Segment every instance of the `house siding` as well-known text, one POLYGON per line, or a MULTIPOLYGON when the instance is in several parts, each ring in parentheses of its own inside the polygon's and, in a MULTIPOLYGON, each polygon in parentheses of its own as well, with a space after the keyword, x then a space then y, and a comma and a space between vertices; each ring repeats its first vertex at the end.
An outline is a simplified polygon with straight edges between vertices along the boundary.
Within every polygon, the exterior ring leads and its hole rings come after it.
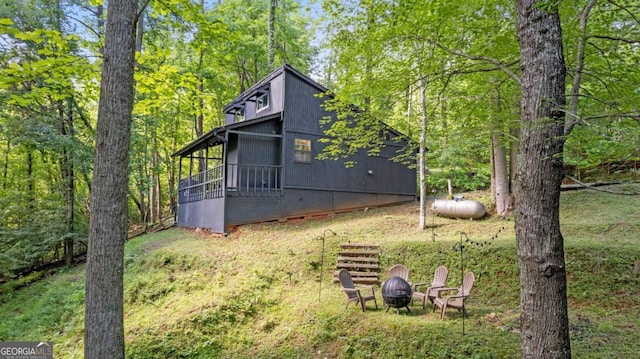
POLYGON ((231 196, 227 198, 227 225, 231 226, 273 220, 332 213, 393 204, 415 200, 414 195, 391 195, 367 193, 355 193, 336 191, 299 189, 289 189, 280 197, 267 198, 263 197, 237 197, 231 196))
POLYGON ((388 141, 380 156, 369 156, 364 149, 348 159, 357 163, 351 168, 345 168, 345 160, 318 160, 317 157, 322 151, 326 145, 317 140, 325 136, 319 120, 331 115, 322 106, 326 98, 320 98, 321 90, 311 85, 307 82, 294 74, 287 73, 285 90, 286 96, 284 118, 285 146, 284 163, 287 169, 285 173, 285 187, 318 188, 325 188, 330 190, 351 191, 358 193, 374 193, 415 195, 417 190, 415 171, 402 164, 390 161, 389 158, 395 156, 397 151, 404 148, 405 143, 388 141), (311 140, 312 147, 312 163, 307 163, 294 162, 294 142, 296 138, 311 140))
POLYGON ((180 203, 178 206, 178 218, 177 225, 182 227, 193 228, 209 228, 212 232, 221 233, 225 232, 224 214, 225 198, 218 198, 214 199, 208 199, 200 201, 184 203, 180 203))
MULTIPOLYGON (((280 165, 281 159, 281 137, 276 137, 256 136, 244 133, 238 134, 231 134, 236 138, 238 143, 239 155, 237 159, 237 163, 248 164, 275 165, 280 165)), ((278 118, 273 120, 253 125, 242 129, 242 132, 247 132, 271 135, 277 135, 281 134, 281 124, 278 118)))
POLYGON ((230 226, 272 220, 283 217, 282 208, 282 199, 279 197, 242 197, 228 196, 227 225, 230 226))

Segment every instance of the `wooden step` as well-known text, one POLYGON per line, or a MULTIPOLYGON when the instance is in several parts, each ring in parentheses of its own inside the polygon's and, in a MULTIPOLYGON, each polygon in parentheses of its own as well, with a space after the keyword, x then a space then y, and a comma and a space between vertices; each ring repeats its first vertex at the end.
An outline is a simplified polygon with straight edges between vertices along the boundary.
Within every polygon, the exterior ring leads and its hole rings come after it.
MULTIPOLYGON (((377 284, 378 280, 378 272, 368 272, 354 271, 350 271, 354 283, 363 284, 377 284)), ((334 272, 333 283, 339 283, 338 275, 339 271, 334 272)))
MULTIPOLYGON (((359 278, 353 278, 353 280, 354 284, 358 285, 359 284, 374 285, 378 283, 378 278, 370 277, 363 277, 359 278)), ((335 278, 334 279, 334 283, 339 283, 339 279, 337 277, 335 278)))
POLYGON ((378 257, 379 253, 378 251, 358 251, 350 250, 348 251, 341 251, 340 250, 339 255, 344 256, 363 256, 378 257))
POLYGON ((379 267, 378 264, 355 263, 349 263, 339 262, 341 263, 337 263, 336 268, 341 269, 366 269, 373 270, 377 271, 379 267))
POLYGON ((357 262, 374 263, 378 263, 379 259, 376 257, 356 257, 338 256, 337 259, 338 262, 357 262))
MULTIPOLYGON (((336 269, 347 269, 351 273, 354 284, 367 284, 369 285, 378 283, 379 257, 379 245, 358 243, 344 243, 340 245, 341 249, 337 258, 336 269)), ((339 282, 337 275, 339 271, 336 271, 334 275, 334 282, 339 282)))
POLYGON ((379 245, 368 244, 354 243, 343 243, 342 245, 341 243, 341 248, 357 248, 361 249, 368 248, 379 248, 379 245))
MULTIPOLYGON (((354 271, 350 271, 352 278, 375 278, 379 277, 377 272, 372 272, 354 271)), ((335 271, 333 276, 337 278, 339 271, 335 271)))

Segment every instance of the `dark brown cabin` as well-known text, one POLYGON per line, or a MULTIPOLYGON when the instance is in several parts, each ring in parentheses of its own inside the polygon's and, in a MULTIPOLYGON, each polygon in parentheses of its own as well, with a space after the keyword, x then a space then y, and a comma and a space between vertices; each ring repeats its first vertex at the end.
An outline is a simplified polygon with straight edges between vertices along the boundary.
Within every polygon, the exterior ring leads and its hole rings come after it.
POLYGON ((336 115, 325 110, 321 104, 327 99, 316 95, 326 93, 327 89, 288 65, 283 65, 224 107, 226 124, 210 131, 173 154, 179 156, 181 170, 184 159, 188 160, 189 175, 179 181, 178 193, 177 226, 194 228, 206 228, 216 233, 225 233, 229 228, 237 225, 279 219, 359 209, 411 201, 416 198, 416 170, 391 160, 408 142, 396 140, 402 136, 392 129, 387 129, 391 137, 378 156, 368 156, 365 150, 351 158, 357 165, 347 169, 343 160, 316 160, 324 145, 317 140, 324 136, 320 123, 324 117, 336 115))

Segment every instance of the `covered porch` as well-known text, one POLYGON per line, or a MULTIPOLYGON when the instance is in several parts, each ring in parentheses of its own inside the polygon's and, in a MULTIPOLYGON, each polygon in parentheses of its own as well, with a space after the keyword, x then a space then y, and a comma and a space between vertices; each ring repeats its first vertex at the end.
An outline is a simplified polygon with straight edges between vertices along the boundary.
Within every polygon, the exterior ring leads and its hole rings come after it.
POLYGON ((270 208, 278 207, 274 202, 283 195, 283 168, 281 164, 281 148, 282 136, 279 132, 279 123, 275 117, 269 121, 254 120, 228 125, 212 130, 173 154, 174 157, 179 157, 177 196, 176 225, 193 228, 209 228, 217 232, 223 232, 226 226, 238 224, 248 219, 267 217, 270 208), (247 209, 243 203, 247 201, 253 205, 247 209), (236 213, 240 207, 245 208, 240 213, 236 213))

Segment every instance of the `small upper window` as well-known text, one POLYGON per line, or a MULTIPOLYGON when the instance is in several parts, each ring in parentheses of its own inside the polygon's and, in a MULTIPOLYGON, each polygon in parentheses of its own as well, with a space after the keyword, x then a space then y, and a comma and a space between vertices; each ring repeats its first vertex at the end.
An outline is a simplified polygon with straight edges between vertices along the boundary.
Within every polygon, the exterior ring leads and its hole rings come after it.
POLYGON ((260 111, 264 109, 269 107, 269 96, 268 92, 265 92, 265 93, 259 96, 256 100, 256 111, 260 111))
POLYGON ((241 108, 237 110, 235 114, 235 120, 236 122, 240 122, 245 120, 245 112, 244 108, 241 108))
POLYGON ((294 161, 303 162, 311 162, 311 141, 309 140, 296 138, 294 146, 294 161))

